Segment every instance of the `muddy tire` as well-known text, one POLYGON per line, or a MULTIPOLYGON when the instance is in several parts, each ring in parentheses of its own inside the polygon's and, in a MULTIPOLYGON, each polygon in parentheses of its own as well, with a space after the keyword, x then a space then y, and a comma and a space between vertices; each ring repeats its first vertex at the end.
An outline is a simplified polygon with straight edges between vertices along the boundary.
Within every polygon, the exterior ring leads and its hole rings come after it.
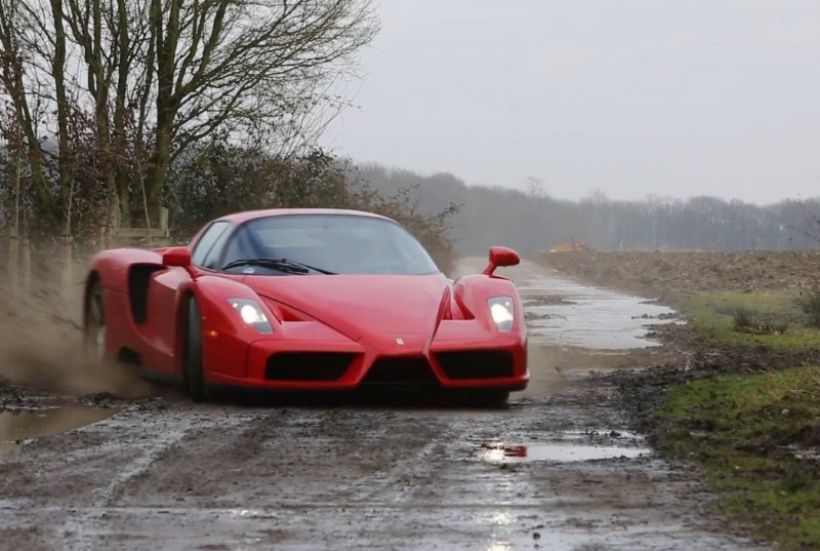
POLYGON ((183 378, 184 386, 191 399, 195 402, 200 402, 206 400, 208 396, 207 387, 204 376, 203 362, 202 325, 200 309, 195 299, 192 297, 188 299, 183 378))
POLYGON ((102 284, 96 279, 89 287, 87 291, 84 303, 84 331, 83 340, 85 350, 92 356, 101 360, 105 359, 106 347, 106 333, 104 296, 102 284))

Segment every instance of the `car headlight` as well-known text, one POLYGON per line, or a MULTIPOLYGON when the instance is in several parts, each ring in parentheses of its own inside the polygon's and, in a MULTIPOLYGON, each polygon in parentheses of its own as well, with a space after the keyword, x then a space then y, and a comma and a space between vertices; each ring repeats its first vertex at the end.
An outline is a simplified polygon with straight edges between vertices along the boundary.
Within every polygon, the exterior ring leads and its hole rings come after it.
POLYGON ((498 330, 502 332, 508 332, 512 330, 514 318, 514 305, 512 297, 503 296, 501 297, 495 297, 488 299, 488 306, 493 320, 498 330))
POLYGON ((260 333, 269 334, 273 332, 271 324, 257 302, 251 299, 237 298, 231 298, 227 300, 233 308, 245 323, 251 326, 260 333))

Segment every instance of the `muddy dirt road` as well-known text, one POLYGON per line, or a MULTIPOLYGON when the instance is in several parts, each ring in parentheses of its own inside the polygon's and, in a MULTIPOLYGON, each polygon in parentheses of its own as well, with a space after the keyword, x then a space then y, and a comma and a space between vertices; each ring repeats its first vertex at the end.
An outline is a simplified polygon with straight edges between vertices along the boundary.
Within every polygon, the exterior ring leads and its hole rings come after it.
MULTIPOLYGON (((557 346, 570 345, 603 348, 608 357, 623 357, 620 348, 645 345, 643 324, 669 312, 641 299, 577 285, 529 262, 509 272, 520 283, 530 325, 532 382, 527 392, 514 394, 507 409, 472 409, 374 399, 315 401, 308 405, 193 405, 167 391, 164 396, 126 404, 113 415, 81 429, 0 447, 0 549, 338 549, 342 548, 439 549, 749 549, 750 542, 721 534, 706 512, 708 499, 687 475, 656 458, 615 407, 614 390, 588 374, 590 366, 602 363, 600 354, 575 351, 570 362, 557 346)), ((481 261, 466 261, 461 269, 475 268, 481 261)))

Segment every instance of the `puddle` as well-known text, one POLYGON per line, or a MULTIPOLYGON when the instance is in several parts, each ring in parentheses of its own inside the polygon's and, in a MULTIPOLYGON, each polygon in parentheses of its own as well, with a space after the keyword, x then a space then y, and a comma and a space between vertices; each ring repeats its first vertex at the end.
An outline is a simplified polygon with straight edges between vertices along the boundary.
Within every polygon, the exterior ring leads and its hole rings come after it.
POLYGON ((616 291, 585 285, 561 276, 556 272, 523 265, 516 279, 525 307, 530 336, 542 343, 614 351, 653 347, 661 344, 646 337, 652 325, 679 323, 674 310, 642 297, 625 294, 616 291), (545 296, 550 297, 550 301, 542 302, 538 299, 545 296))
POLYGON ((520 288, 523 295, 547 292, 561 294, 573 303, 531 306, 527 308, 527 318, 530 334, 542 342, 602 350, 621 350, 659 346, 658 342, 646 338, 650 325, 674 323, 674 310, 657 304, 647 304, 644 298, 622 294, 612 291, 590 287, 556 277, 544 276, 530 279, 524 282, 520 288))
POLYGON ((482 444, 479 455, 482 460, 492 463, 511 463, 540 461, 558 463, 564 463, 623 458, 635 458, 651 454, 651 450, 647 448, 618 446, 606 446, 586 445, 562 442, 553 442, 551 443, 537 443, 506 445, 502 444, 482 444))
POLYGON ((103 420, 115 414, 118 410, 107 408, 99 408, 75 405, 75 406, 58 407, 38 410, 8 410, 0 412, 0 453, 15 448, 20 441, 62 433, 103 420))
POLYGON ((804 460, 816 462, 820 462, 820 450, 813 448, 808 448, 800 446, 796 446, 786 446, 785 449, 791 452, 796 458, 800 460, 804 460))
MULTIPOLYGON (((520 265, 504 269, 503 274, 512 278, 518 287, 524 307, 530 338, 541 344, 611 351, 622 351, 660 346, 659 342, 647 337, 651 325, 682 323, 675 318, 676 311, 647 298, 582 284, 565 276, 554 270, 523 260, 520 265)), ((474 273, 483 267, 484 259, 468 258, 459 263, 459 273, 474 273)))

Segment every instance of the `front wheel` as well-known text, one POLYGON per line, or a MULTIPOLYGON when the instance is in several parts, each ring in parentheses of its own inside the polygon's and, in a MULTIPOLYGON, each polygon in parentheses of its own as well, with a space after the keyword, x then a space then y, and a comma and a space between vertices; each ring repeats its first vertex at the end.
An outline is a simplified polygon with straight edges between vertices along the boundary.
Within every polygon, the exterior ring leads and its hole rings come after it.
POLYGON ((183 377, 185 387, 192 400, 196 402, 204 401, 208 397, 207 386, 204 375, 203 360, 202 325, 200 309, 195 299, 191 297, 188 302, 183 377))

